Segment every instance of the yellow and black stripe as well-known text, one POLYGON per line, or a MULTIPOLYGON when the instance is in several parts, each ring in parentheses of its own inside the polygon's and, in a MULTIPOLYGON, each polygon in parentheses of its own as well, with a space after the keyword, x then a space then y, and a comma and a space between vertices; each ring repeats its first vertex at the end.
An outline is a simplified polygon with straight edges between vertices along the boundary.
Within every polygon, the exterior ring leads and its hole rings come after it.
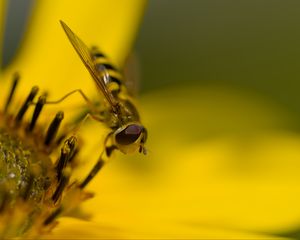
POLYGON ((104 53, 100 52, 98 48, 94 46, 94 47, 91 48, 91 54, 95 63, 96 67, 98 66, 100 67, 98 68, 103 67, 107 70, 110 77, 111 82, 113 82, 117 84, 119 88, 118 91, 121 91, 121 87, 123 84, 123 78, 122 74, 118 68, 112 64, 104 53))

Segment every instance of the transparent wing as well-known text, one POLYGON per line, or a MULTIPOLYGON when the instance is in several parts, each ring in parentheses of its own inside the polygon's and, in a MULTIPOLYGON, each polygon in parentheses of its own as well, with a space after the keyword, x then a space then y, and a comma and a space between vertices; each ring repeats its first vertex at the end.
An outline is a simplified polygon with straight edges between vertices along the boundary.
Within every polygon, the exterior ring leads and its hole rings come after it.
POLYGON ((124 69, 123 73, 124 77, 124 80, 123 80, 128 92, 132 97, 136 97, 138 94, 140 90, 140 68, 138 59, 137 55, 133 52, 130 54, 129 54, 126 60, 124 69))
POLYGON ((100 89, 111 106, 113 111, 116 112, 117 110, 117 102, 107 88, 105 82, 107 77, 105 73, 101 76, 100 74, 95 67, 93 59, 91 57, 90 50, 76 34, 62 21, 60 21, 61 24, 68 38, 84 64, 94 80, 99 89, 100 89))

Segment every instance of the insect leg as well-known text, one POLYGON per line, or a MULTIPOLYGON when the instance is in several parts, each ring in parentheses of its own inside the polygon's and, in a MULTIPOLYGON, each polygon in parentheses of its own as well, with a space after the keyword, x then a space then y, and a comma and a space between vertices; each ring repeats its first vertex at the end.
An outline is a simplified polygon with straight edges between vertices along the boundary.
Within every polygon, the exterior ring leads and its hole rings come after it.
POLYGON ((74 131, 76 132, 88 118, 91 118, 99 122, 103 122, 105 120, 104 119, 99 112, 98 105, 94 104, 85 94, 81 89, 76 89, 61 97, 60 99, 52 101, 46 101, 46 95, 44 95, 42 103, 40 98, 38 102, 32 102, 29 104, 35 105, 35 111, 32 122, 29 128, 33 129, 36 120, 40 112, 42 107, 47 104, 58 104, 60 103, 70 96, 76 93, 79 93, 87 104, 88 106, 88 112, 81 114, 80 118, 78 119, 67 127, 70 131, 74 131), (73 126, 76 125, 76 127, 73 126))
MULTIPOLYGON (((47 101, 43 104, 56 104, 60 103, 70 96, 76 93, 79 93, 84 100, 87 104, 89 108, 93 111, 96 111, 96 109, 95 105, 86 95, 81 89, 76 89, 74 90, 73 90, 65 95, 59 99, 54 101, 47 101)), ((37 103, 35 102, 30 103, 36 105, 37 103)))
POLYGON ((102 122, 104 121, 104 117, 103 119, 100 114, 98 114, 86 113, 86 114, 78 124, 77 122, 75 126, 71 131, 75 134, 79 131, 82 126, 88 119, 92 119, 98 122, 102 122))
POLYGON ((111 137, 113 133, 111 132, 112 133, 108 134, 105 140, 105 148, 103 152, 101 154, 99 158, 94 166, 90 172, 87 176, 79 186, 80 189, 83 189, 96 175, 102 168, 104 165, 108 160, 114 150, 117 149, 114 145, 108 145, 108 141, 110 137, 111 137))

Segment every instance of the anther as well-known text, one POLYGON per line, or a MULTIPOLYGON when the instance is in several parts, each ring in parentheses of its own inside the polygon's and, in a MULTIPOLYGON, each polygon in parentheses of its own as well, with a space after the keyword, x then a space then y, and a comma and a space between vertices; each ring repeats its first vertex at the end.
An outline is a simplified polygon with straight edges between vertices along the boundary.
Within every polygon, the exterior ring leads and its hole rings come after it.
POLYGON ((31 91, 23 105, 19 111, 16 117, 16 122, 19 123, 22 119, 28 108, 36 95, 37 95, 38 91, 38 87, 36 86, 34 86, 31 91))
POLYGON ((64 114, 61 110, 60 112, 58 112, 53 120, 50 125, 47 132, 44 143, 46 144, 44 145, 50 145, 52 141, 55 137, 62 120, 63 120, 64 116, 64 114))
POLYGON ((69 159, 68 162, 71 163, 75 157, 76 157, 79 152, 79 148, 75 148, 74 152, 73 153, 69 159))
POLYGON ((63 171, 69 161, 73 156, 75 152, 75 148, 77 140, 73 135, 72 137, 71 137, 65 141, 64 145, 61 150, 61 154, 59 159, 57 162, 56 170, 57 172, 57 177, 58 181, 60 181, 62 177, 63 173, 63 171))
POLYGON ((34 129, 36 122, 39 116, 46 101, 46 95, 41 95, 43 96, 40 96, 37 103, 36 104, 32 118, 30 123, 28 127, 28 130, 31 131, 34 129))
POLYGON ((56 189, 56 190, 52 196, 52 199, 54 203, 56 203, 60 197, 62 195, 63 191, 68 183, 69 182, 69 178, 70 178, 69 174, 65 175, 63 173, 63 175, 56 189))
POLYGON ((17 85, 19 81, 20 75, 17 73, 16 72, 13 76, 13 83, 11 87, 10 94, 9 94, 7 99, 6 102, 4 110, 4 112, 7 112, 9 106, 13 98, 17 85))

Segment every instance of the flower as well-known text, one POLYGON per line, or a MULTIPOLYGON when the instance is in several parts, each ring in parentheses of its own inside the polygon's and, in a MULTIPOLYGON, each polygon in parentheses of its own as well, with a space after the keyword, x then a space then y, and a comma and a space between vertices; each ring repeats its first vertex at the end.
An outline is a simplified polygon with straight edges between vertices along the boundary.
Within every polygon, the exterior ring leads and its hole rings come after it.
MULTIPOLYGON (((149 143, 150 152, 147 157, 128 156, 113 160, 88 186, 88 190, 95 193, 94 197, 82 203, 79 211, 59 219, 59 223, 45 239, 104 238, 150 238, 188 238, 273 239, 292 236, 285 232, 298 224, 298 176, 297 167, 299 156, 299 136, 283 130, 283 126, 290 124, 292 119, 281 109, 252 96, 248 96, 229 89, 203 88, 166 89, 141 98, 143 119, 150 132, 149 143)), ((86 4, 65 1, 57 1, 54 9, 51 1, 39 2, 31 24, 31 28, 19 56, 9 67, 4 74, 4 79, 10 79, 12 72, 19 70, 23 79, 20 83, 20 95, 27 94, 31 87, 37 84, 44 89, 49 90, 49 97, 57 99, 73 89, 80 88, 91 96, 97 96, 93 84, 84 80, 91 78, 76 57, 57 24, 57 19, 63 19, 89 43, 99 39, 96 44, 103 47, 104 52, 110 53, 112 60, 121 65, 131 43, 144 4, 141 0, 123 1, 92 1, 86 4), (103 24, 97 31, 93 28, 96 20, 103 24), (115 21, 107 25, 106 19, 115 21)), ((78 178, 87 171, 91 157, 95 160, 102 150, 91 143, 100 142, 105 135, 105 131, 98 122, 90 123, 81 130, 81 137, 85 139, 81 159, 86 159, 87 165, 82 164, 77 170, 78 178)), ((83 101, 80 97, 74 97, 71 102, 67 100, 58 105, 52 106, 52 111, 65 110, 66 122, 72 118, 72 111, 67 111, 83 101)))
MULTIPOLYGON (((56 79, 57 90, 50 92, 50 86, 54 86, 53 75, 49 74, 54 66, 62 69, 60 77, 76 78, 81 79, 80 74, 73 74, 75 65, 70 68, 68 56, 59 50, 51 56, 49 51, 55 44, 54 40, 58 29, 63 33, 59 27, 58 20, 62 17, 75 24, 79 19, 72 17, 76 12, 82 14, 78 25, 92 26, 101 9, 103 18, 110 19, 110 28, 120 28, 120 31, 109 33, 109 29, 98 23, 96 29, 90 28, 96 35, 105 35, 100 39, 105 41, 109 40, 109 47, 116 48, 118 55, 109 54, 110 59, 114 59, 116 64, 121 64, 135 33, 145 2, 136 0, 125 3, 113 3, 105 7, 104 1, 88 1, 86 9, 70 1, 58 1, 50 16, 48 11, 53 2, 47 1, 37 4, 36 8, 37 14, 31 28, 34 33, 29 32, 28 39, 25 43, 24 50, 19 54, 14 63, 6 69, 3 78, 7 80, 2 86, 7 89, 7 96, 2 96, 2 100, 5 104, 1 120, 1 149, 2 153, 1 190, 1 237, 35 237, 46 233, 54 227, 58 216, 65 215, 76 208, 79 203, 92 196, 85 189, 84 180, 88 173, 83 171, 83 167, 76 166, 82 164, 76 160, 77 156, 81 156, 80 143, 84 138, 84 133, 79 141, 76 134, 80 125, 74 128, 74 117, 67 107, 63 107, 65 100, 59 107, 67 110, 63 112, 58 111, 58 106, 54 106, 52 111, 47 108, 48 103, 47 97, 60 98, 66 94, 65 89, 60 93, 63 81, 56 79), (38 93, 38 87, 29 86, 30 81, 23 78, 29 74, 32 78, 42 77, 46 91, 35 102, 34 98, 38 93), (43 28, 38 27, 38 32, 34 29, 42 22, 53 21, 57 23, 52 32, 48 24, 43 34, 43 28), (12 72, 17 70, 21 72, 21 82, 19 74, 14 74, 12 88, 8 90, 11 80, 12 72), (19 105, 18 100, 25 96, 27 87, 32 88, 27 98, 19 105), (128 21, 116 21, 111 17, 113 13, 128 21), (124 45, 113 43, 114 39, 123 39, 124 45), (39 44, 45 44, 51 48, 39 48, 39 44), (69 16, 60 10, 68 8, 69 16), (62 54, 66 61, 60 61, 62 54), (33 112, 30 117, 28 112, 32 109, 33 112), (128 7, 128 11, 123 11, 124 7, 128 7), (40 61, 46 64, 35 64, 40 61), (78 175, 73 173, 78 169, 78 175), (42 38, 35 38, 41 34, 42 38), (29 60, 34 58, 37 62, 29 60), (48 125, 46 131, 42 130, 48 125), (86 174, 80 178, 80 174, 86 174), (91 14, 91 18, 86 17, 91 14), (28 54, 32 55, 28 59, 28 54)), ((100 135, 98 150, 103 151, 101 138, 106 137, 105 129, 99 131, 100 135)), ((80 102, 81 98, 74 98, 71 105, 76 107, 76 99, 80 102)), ((78 81, 74 81, 71 90, 75 88, 78 81)), ((89 86, 83 82, 81 89, 89 86)), ((41 84, 38 80, 35 84, 41 84)), ((65 38, 64 34, 60 35, 65 38)))

